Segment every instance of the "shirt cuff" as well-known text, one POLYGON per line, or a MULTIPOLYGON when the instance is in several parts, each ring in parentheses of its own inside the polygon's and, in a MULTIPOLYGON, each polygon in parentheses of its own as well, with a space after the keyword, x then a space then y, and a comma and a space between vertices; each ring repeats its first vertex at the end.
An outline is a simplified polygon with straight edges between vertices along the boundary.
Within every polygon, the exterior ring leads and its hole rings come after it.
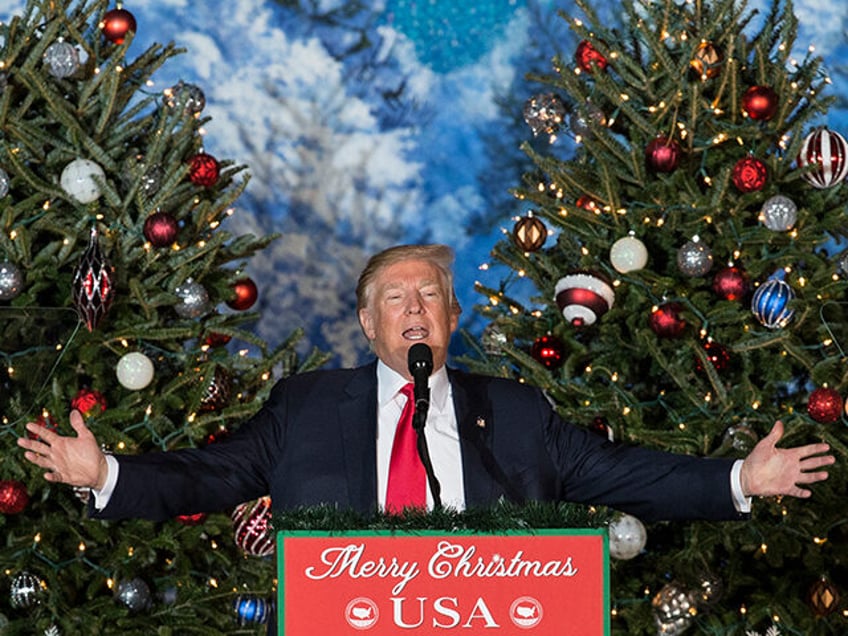
POLYGON ((102 489, 98 490, 94 489, 90 490, 94 496, 94 508, 99 511, 103 509, 107 506, 112 495, 118 478, 119 468, 119 464, 116 458, 110 454, 106 454, 105 457, 107 464, 107 478, 102 489))
POLYGON ((730 475, 732 496, 735 509, 741 513, 751 513, 752 499, 744 495, 741 483, 741 471, 744 460, 739 459, 735 461, 732 467, 730 475))

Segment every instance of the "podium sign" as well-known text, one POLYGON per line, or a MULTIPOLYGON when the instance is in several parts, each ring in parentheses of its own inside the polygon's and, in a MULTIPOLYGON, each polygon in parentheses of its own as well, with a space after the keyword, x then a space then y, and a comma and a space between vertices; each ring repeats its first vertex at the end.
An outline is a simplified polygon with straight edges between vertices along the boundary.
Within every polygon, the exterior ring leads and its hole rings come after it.
POLYGON ((598 636, 610 634, 607 532, 600 529, 572 529, 500 534, 421 532, 280 532, 277 537, 279 581, 278 604, 278 631, 285 636, 307 636, 317 634, 377 636, 453 633, 465 635, 598 636))

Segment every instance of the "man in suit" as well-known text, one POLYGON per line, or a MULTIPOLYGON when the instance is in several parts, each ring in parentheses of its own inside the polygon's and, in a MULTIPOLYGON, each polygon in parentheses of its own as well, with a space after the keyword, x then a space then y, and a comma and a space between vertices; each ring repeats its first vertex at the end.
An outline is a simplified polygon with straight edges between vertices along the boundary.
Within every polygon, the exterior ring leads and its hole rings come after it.
MULTIPOLYGON (((772 495, 811 496, 807 486, 828 477, 825 468, 835 460, 825 443, 789 449, 776 448, 783 431, 780 421, 744 460, 706 459, 611 443, 596 434, 559 419, 541 391, 513 381, 466 374, 445 367, 449 338, 457 326, 460 310, 453 291, 451 250, 444 246, 397 246, 374 256, 363 271, 357 289, 359 322, 378 360, 360 368, 303 373, 278 382, 261 411, 225 440, 203 448, 130 456, 105 455, 77 412, 70 415, 76 436, 62 436, 31 423, 27 427, 40 438, 19 440, 27 459, 45 470, 45 479, 93 489, 92 515, 102 518, 142 517, 161 521, 181 514, 222 510, 269 493, 276 510, 327 503, 369 514, 386 507, 394 429, 406 400, 398 391, 412 379, 408 366, 408 351, 415 342, 429 344, 433 357, 428 418, 425 430, 435 475, 442 486, 441 501, 457 509, 485 506, 502 498, 517 500, 562 500, 607 505, 645 519, 737 519, 749 512, 750 497, 772 495)), ((434 505, 433 492, 426 492, 426 506, 434 505)))

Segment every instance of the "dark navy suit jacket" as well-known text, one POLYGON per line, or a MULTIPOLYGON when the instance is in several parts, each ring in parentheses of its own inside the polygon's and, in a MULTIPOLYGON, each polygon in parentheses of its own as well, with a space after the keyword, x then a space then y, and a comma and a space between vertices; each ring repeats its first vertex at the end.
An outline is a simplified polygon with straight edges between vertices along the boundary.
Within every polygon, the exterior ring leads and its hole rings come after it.
MULTIPOLYGON (((326 370, 300 374, 278 382, 261 410, 228 438, 203 448, 118 457, 120 468, 118 483, 106 508, 91 513, 98 518, 145 518, 162 521, 182 514, 227 510, 243 502, 270 494, 275 510, 329 503, 368 515, 377 511, 376 443, 377 413, 376 362, 356 369, 326 370)), ((483 507, 502 498, 515 500, 568 501, 606 505, 649 521, 663 519, 742 519, 733 505, 729 478, 732 460, 698 458, 612 443, 598 434, 566 422, 556 414, 540 390, 509 380, 449 371, 459 431, 467 508, 483 507)))

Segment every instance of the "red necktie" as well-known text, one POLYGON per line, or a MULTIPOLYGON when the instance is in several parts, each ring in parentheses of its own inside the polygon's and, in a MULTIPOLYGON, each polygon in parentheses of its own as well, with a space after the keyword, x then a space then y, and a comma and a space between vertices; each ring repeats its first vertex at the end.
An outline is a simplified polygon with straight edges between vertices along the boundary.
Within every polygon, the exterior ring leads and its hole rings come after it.
POLYGON ((407 399, 395 432, 389 468, 386 502, 386 513, 397 514, 402 512, 404 508, 426 508, 426 475, 417 450, 417 436, 412 424, 414 409, 413 384, 408 382, 400 391, 407 399))

